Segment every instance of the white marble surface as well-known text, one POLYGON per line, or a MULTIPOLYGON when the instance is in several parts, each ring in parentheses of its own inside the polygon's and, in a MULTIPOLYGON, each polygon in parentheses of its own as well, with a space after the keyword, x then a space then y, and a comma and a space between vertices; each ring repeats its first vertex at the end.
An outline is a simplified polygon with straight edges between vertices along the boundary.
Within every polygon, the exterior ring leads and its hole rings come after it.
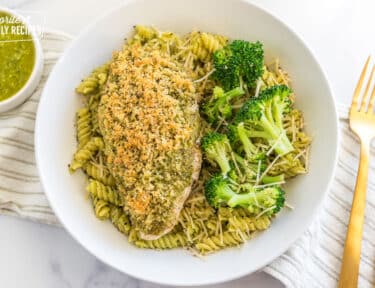
MULTIPOLYGON (((155 288, 160 286, 132 279, 98 261, 81 247, 62 229, 0 215, 0 287, 57 287, 126 287, 155 288)), ((364 60, 370 54, 375 52, 375 36, 373 30, 375 26, 375 1, 371 0, 319 0, 311 1, 289 0, 251 0, 255 3, 277 15, 294 29, 311 47, 327 73, 337 100, 344 103, 350 103, 351 94, 364 60)), ((0 4, 14 9, 28 11, 40 11, 45 17, 46 25, 51 28, 59 29, 74 35, 78 33, 88 23, 103 13, 120 4, 121 0, 0 0, 0 4)), ((281 283, 264 273, 257 273, 235 281, 212 287, 282 287, 281 283)))

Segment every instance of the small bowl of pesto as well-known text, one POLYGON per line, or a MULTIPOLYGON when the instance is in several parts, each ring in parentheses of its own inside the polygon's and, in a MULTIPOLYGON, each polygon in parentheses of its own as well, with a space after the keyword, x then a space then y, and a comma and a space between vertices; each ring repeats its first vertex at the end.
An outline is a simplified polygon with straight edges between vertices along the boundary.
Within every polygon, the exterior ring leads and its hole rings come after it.
POLYGON ((0 8, 0 97, 0 113, 11 109, 19 105, 27 99, 32 93, 38 84, 42 74, 43 64, 43 56, 40 41, 32 26, 28 23, 24 17, 13 11, 4 8, 0 8))

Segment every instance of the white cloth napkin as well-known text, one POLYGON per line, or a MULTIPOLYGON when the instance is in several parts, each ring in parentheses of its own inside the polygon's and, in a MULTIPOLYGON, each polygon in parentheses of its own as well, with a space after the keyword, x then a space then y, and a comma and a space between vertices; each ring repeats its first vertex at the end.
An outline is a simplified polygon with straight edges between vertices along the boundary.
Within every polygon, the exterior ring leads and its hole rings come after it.
POLYGON ((41 222, 52 224, 58 224, 58 220, 50 207, 42 188, 38 175, 34 153, 34 130, 37 108, 40 96, 45 83, 51 70, 69 42, 70 36, 62 32, 54 31, 50 30, 45 32, 42 38, 42 44, 44 55, 44 69, 42 78, 37 88, 28 100, 18 107, 8 112, 0 113, 0 213, 22 217, 41 222))
MULTIPOLYGON (((354 135, 350 132, 348 124, 348 108, 338 104, 341 132, 341 141, 338 164, 334 180, 320 212, 313 223, 304 234, 288 251, 266 267, 264 271, 278 279, 288 287, 336 287, 340 271, 343 250, 353 194, 356 178, 359 159, 359 144, 354 135)), ((375 153, 374 145, 372 145, 368 188, 367 193, 367 204, 366 208, 359 281, 358 287, 373 287, 375 282, 375 174, 375 153)))
MULTIPOLYGON (((263 270, 281 281, 288 287, 336 287, 340 268, 343 247, 356 177, 356 173, 358 164, 359 146, 355 138, 349 130, 347 118, 348 110, 340 106, 341 146, 339 161, 334 181, 322 209, 312 225, 296 243, 285 253, 263 270)), ((45 57, 44 73, 40 83, 33 95, 23 104, 12 111, 0 114, 0 213, 17 216, 45 223, 59 225, 57 218, 53 213, 43 192, 38 176, 34 154, 34 127, 37 107, 40 95, 46 80, 53 66, 69 42, 70 37, 62 32, 52 31, 45 33, 42 43, 45 57)), ((375 170, 375 161, 372 161, 368 189, 367 203, 360 274, 359 287, 372 287, 375 277, 375 179, 372 174, 375 170)), ((374 148, 371 155, 374 157, 374 148)))

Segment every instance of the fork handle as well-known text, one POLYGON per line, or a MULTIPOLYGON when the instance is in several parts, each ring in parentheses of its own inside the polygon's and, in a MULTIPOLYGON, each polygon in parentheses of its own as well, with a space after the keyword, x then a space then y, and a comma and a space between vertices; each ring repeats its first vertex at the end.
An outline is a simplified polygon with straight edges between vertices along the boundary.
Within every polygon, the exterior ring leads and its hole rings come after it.
POLYGON ((360 259, 362 235, 363 229, 365 207, 366 205, 366 193, 369 165, 369 141, 361 142, 361 149, 359 166, 357 178, 350 217, 347 233, 340 276, 338 287, 343 288, 358 288, 358 279, 360 259))

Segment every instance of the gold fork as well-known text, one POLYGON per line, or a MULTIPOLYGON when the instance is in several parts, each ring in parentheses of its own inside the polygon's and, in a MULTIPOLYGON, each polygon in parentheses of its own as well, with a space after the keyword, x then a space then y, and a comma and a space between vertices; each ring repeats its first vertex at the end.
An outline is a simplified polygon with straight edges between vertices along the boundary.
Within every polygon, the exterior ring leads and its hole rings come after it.
POLYGON ((360 259, 365 206, 366 204, 366 192, 368 177, 370 146, 371 141, 375 136, 375 116, 374 112, 375 92, 375 85, 370 96, 369 92, 374 78, 375 65, 373 64, 367 84, 363 93, 361 93, 363 84, 369 67, 370 57, 368 57, 354 93, 349 115, 349 123, 351 130, 360 138, 360 159, 358 172, 351 212, 346 239, 340 276, 339 283, 340 288, 358 288, 358 279, 360 259))

